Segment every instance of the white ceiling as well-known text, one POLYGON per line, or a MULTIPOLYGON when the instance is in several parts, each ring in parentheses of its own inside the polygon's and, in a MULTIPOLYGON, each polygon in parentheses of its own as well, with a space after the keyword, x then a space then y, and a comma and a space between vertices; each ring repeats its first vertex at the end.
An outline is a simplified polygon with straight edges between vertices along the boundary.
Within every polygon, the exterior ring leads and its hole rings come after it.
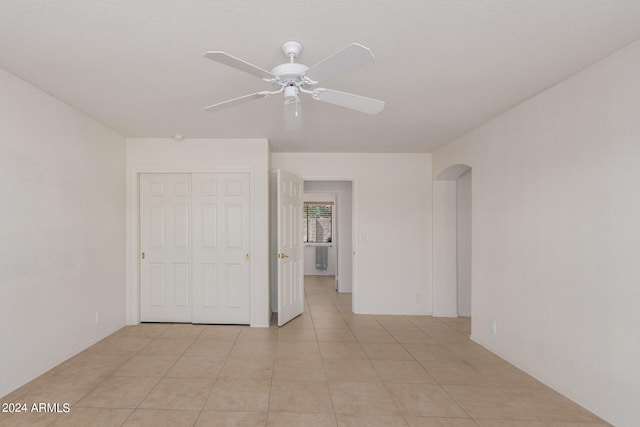
POLYGON ((568 77, 640 37, 640 0, 343 0, 289 1, 227 0, 0 0, 0 66, 99 120, 128 137, 168 137, 177 132, 189 137, 268 137, 274 151, 329 152, 429 152, 513 106, 568 77), (270 87, 260 79, 203 58, 205 51, 223 50, 268 70, 285 60, 279 48, 285 40, 300 40, 305 46, 300 62, 310 66, 354 41, 371 48, 377 59, 357 70, 325 82, 321 86, 386 100, 386 109, 376 117, 303 98, 305 128, 292 134, 283 132, 282 99, 275 96, 214 113, 205 113, 203 106, 270 87))

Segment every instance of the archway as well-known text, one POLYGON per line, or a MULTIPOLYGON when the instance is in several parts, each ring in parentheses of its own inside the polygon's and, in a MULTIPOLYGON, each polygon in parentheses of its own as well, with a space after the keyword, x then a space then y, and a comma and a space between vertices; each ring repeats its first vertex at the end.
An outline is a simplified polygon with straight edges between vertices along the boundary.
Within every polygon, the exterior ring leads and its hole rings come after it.
POLYGON ((433 229, 434 241, 433 301, 433 315, 440 317, 471 317, 471 185, 472 173, 470 165, 458 164, 448 167, 438 174, 434 181, 434 193, 433 229))

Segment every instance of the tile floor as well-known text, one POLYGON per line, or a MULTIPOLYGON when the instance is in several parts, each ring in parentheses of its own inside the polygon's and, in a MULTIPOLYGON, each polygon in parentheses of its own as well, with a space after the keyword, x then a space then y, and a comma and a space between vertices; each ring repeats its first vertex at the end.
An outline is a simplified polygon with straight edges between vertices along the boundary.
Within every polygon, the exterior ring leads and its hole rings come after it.
POLYGON ((335 293, 332 278, 308 277, 305 282, 307 303, 304 314, 283 327, 263 329, 234 326, 171 324, 144 324, 124 328, 0 400, 4 402, 28 402, 69 403, 72 409, 66 414, 36 413, 0 414, 0 426, 130 426, 177 427, 232 426, 309 427, 318 426, 507 427, 592 427, 609 425, 469 340, 470 319, 448 319, 419 316, 380 316, 351 314, 351 295, 335 293))

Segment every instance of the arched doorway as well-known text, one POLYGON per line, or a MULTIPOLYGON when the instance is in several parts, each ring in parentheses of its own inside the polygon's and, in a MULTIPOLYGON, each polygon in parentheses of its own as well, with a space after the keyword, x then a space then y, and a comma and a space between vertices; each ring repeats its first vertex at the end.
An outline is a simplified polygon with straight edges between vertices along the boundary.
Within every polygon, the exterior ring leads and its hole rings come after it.
POLYGON ((471 190, 472 173, 470 165, 456 164, 449 167, 440 172, 434 181, 434 210, 433 214, 434 256, 433 289, 433 315, 440 317, 471 317, 471 190))

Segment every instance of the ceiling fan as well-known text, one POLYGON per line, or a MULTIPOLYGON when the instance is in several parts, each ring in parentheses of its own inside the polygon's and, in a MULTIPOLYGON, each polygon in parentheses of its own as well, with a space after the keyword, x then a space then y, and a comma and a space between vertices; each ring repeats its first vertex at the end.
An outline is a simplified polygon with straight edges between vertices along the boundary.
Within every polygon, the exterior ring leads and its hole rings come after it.
POLYGON ((290 61, 279 65, 268 71, 242 60, 222 51, 215 51, 207 52, 204 57, 259 77, 273 86, 275 90, 257 92, 221 102, 205 107, 205 111, 214 111, 271 95, 284 93, 285 130, 295 130, 302 127, 302 112, 299 94, 308 94, 315 100, 337 105, 370 114, 376 114, 383 110, 385 105, 384 101, 324 88, 312 88, 318 83, 345 72, 374 59, 371 50, 357 43, 353 43, 311 67, 295 62, 302 52, 303 46, 299 41, 287 41, 282 46, 282 52, 290 61))

